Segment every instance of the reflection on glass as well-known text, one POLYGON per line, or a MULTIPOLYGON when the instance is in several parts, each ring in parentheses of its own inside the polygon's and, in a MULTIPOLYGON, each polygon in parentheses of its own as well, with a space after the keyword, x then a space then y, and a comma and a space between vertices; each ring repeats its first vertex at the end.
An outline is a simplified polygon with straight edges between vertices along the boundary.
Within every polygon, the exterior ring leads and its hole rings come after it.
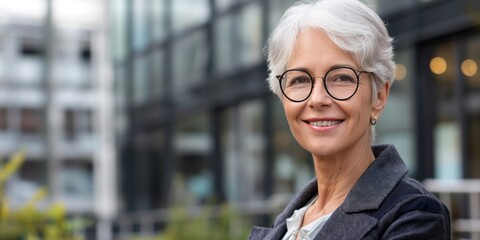
POLYGON ((276 26, 280 20, 286 9, 296 2, 296 0, 275 0, 275 4, 270 4, 269 7, 269 17, 270 15, 269 24, 269 31, 272 31, 276 26))
POLYGON ((228 8, 236 2, 239 0, 216 0, 215 3, 215 4, 217 11, 221 12, 222 11, 228 8))
POLYGON ((114 109, 115 129, 118 136, 122 136, 126 133, 127 121, 126 113, 125 111, 127 107, 127 88, 126 73, 125 68, 117 68, 115 76, 116 76, 114 89, 114 99, 115 97, 114 105, 115 103, 114 109))
POLYGON ((262 177, 264 172, 263 154, 264 143, 262 125, 262 102, 257 100, 244 103, 237 107, 233 107, 226 110, 222 113, 221 119, 222 129, 221 127, 222 139, 221 138, 224 166, 225 192, 228 200, 232 202, 239 202, 257 200, 262 199, 263 193, 263 181, 262 177))
POLYGON ((173 27, 174 31, 180 31, 184 30, 189 27, 197 26, 206 22, 210 14, 209 9, 209 0, 176 0, 172 2, 172 6, 173 10, 172 14, 173 20, 173 27))
POLYGON ((441 122, 436 125, 434 134, 435 144, 435 178, 446 179, 458 179, 462 177, 461 171, 462 167, 460 142, 460 130, 458 124, 452 121, 441 122))
POLYGON ((125 58, 127 49, 128 49, 127 44, 126 38, 127 34, 126 32, 127 28, 127 20, 126 13, 127 15, 126 4, 126 0, 117 0, 115 1, 110 1, 112 12, 113 18, 112 22, 114 23, 112 27, 112 38, 113 46, 112 50, 113 54, 113 60, 117 61, 121 60, 125 58))
MULTIPOLYGON (((465 76, 466 80, 467 127, 468 151, 469 164, 468 168, 472 178, 480 178, 480 148, 477 146, 480 141, 480 75, 477 67, 474 75, 473 70, 471 76, 465 76)), ((480 62, 480 34, 478 33, 467 38, 465 46, 466 59, 470 59, 472 67, 474 62, 476 68, 480 62)))
POLYGON ((151 20, 151 36, 153 40, 160 40, 166 36, 165 14, 165 1, 163 0, 154 0, 149 4, 151 4, 150 8, 151 14, 150 12, 151 20))
POLYGON ((44 60, 43 47, 42 43, 40 39, 21 38, 17 40, 20 46, 20 51, 18 51, 18 59, 12 67, 9 67, 9 62, 2 62, 7 67, 4 69, 6 77, 5 78, 18 84, 19 83, 31 85, 39 84, 42 80, 43 68, 44 67, 43 60, 44 60))
POLYGON ((471 93, 475 94, 476 93, 478 94, 480 90, 480 74, 478 74, 478 65, 480 62, 480 33, 467 39, 465 47, 466 58, 465 63, 465 67, 463 63, 462 66, 462 71, 466 71, 468 74, 465 74, 466 79, 467 93, 471 93))
POLYGON ((414 48, 406 48, 397 50, 395 61, 397 62, 397 79, 403 79, 400 81, 395 81, 391 87, 388 102, 376 126, 376 143, 394 144, 402 158, 408 166, 410 175, 415 175, 417 170, 416 165, 415 148, 416 144, 415 137, 415 128, 414 119, 416 119, 414 115, 415 111, 413 107, 414 103, 413 89, 414 75, 411 71, 406 70, 416 68, 413 64, 414 52, 414 48))
POLYGON ((454 95, 455 82, 460 80, 458 78, 460 70, 459 66, 456 62, 455 53, 456 49, 453 41, 448 41, 433 47, 433 56, 437 56, 439 68, 440 70, 444 67, 444 72, 440 75, 432 74, 434 87, 436 91, 435 99, 436 109, 435 123, 433 128, 434 146, 434 155, 435 177, 452 179, 461 177, 462 164, 460 142, 460 128, 459 124, 456 120, 455 93, 454 95))
POLYGON ((175 90, 180 90, 188 88, 197 83, 206 76, 206 67, 208 52, 205 34, 203 31, 197 31, 191 33, 175 43, 173 51, 173 76, 174 74, 173 83, 175 90))
POLYGON ((147 58, 144 56, 135 59, 134 66, 134 78, 132 82, 133 82, 133 100, 135 104, 140 104, 142 103, 147 99, 149 86, 148 85, 148 77, 147 58))
POLYGON ((432 76, 434 79, 436 94, 436 99, 440 101, 448 101, 453 99, 454 80, 457 78, 458 67, 460 67, 456 63, 455 53, 455 49, 452 41, 450 41, 440 44, 434 48, 433 57, 430 62, 430 70, 434 73, 432 76))
MULTIPOLYGON (((480 140, 480 109, 476 109, 476 112, 469 114, 468 117, 469 121, 468 122, 468 142, 469 156, 471 165, 468 167, 472 178, 480 178, 480 148, 478 147, 478 143, 480 140)), ((478 95, 480 92, 477 92, 478 95)))
POLYGON ((255 2, 246 6, 242 11, 240 16, 241 26, 241 30, 240 35, 241 37, 240 46, 236 46, 240 57, 240 64, 243 66, 247 66, 252 65, 259 62, 262 58, 263 31, 262 30, 261 6, 259 2, 255 2))
POLYGON ((236 57, 233 53, 234 49, 234 44, 230 37, 234 31, 234 16, 232 15, 228 15, 219 19, 215 24, 215 35, 216 43, 215 47, 216 49, 215 53, 216 53, 215 59, 216 61, 214 65, 216 71, 222 72, 227 71, 232 69, 232 63, 236 57))
POLYGON ((209 118, 205 113, 179 122, 175 128, 174 139, 175 159, 177 167, 174 179, 176 187, 174 198, 179 198, 174 202, 182 204, 195 204, 206 203, 213 194, 213 179, 208 164, 208 160, 212 145, 208 125, 209 118))
POLYGON ((133 48, 137 50, 141 50, 147 45, 148 41, 148 31, 147 27, 148 25, 147 21, 148 11, 148 4, 146 0, 136 0, 132 1, 133 9, 133 13, 132 34, 133 38, 132 40, 133 48))
POLYGON ((67 203, 67 207, 79 209, 91 208, 93 200, 93 179, 92 166, 88 164, 86 160, 79 160, 83 162, 74 162, 66 164, 62 170, 61 175, 61 193, 62 197, 65 201, 67 203))
POLYGON ((151 91, 153 96, 161 96, 164 87, 163 87, 165 83, 164 80, 164 53, 163 49, 160 49, 153 53, 151 57, 153 66, 152 67, 151 65, 153 74, 152 81, 152 87, 151 91))
POLYGON ((311 154, 302 148, 295 140, 290 131, 280 100, 276 96, 272 96, 272 102, 274 106, 274 116, 271 118, 274 119, 274 132, 273 137, 275 169, 274 170, 274 192, 277 194, 290 194, 298 191, 309 181, 314 177, 313 164, 311 154))
POLYGON ((218 20, 215 24, 216 51, 215 66, 217 72, 227 72, 255 64, 262 60, 262 48, 263 40, 261 22, 261 5, 257 2, 249 3, 239 12, 234 12, 230 15, 227 15, 218 20))

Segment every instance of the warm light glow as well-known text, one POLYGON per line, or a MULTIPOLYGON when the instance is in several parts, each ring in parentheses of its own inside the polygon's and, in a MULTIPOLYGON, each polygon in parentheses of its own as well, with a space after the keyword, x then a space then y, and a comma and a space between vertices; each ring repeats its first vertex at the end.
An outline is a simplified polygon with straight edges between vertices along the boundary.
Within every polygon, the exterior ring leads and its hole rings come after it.
POLYGON ((406 67, 402 64, 396 64, 395 80, 401 80, 405 79, 406 75, 407 75, 407 71, 406 67))
POLYGON ((471 59, 467 59, 463 61, 461 65, 461 70, 464 75, 468 77, 470 77, 474 76, 477 72, 477 65, 475 61, 471 59))
POLYGON ((442 74, 446 71, 447 67, 447 64, 444 58, 440 57, 434 57, 430 62, 430 70, 434 73, 438 75, 442 74))

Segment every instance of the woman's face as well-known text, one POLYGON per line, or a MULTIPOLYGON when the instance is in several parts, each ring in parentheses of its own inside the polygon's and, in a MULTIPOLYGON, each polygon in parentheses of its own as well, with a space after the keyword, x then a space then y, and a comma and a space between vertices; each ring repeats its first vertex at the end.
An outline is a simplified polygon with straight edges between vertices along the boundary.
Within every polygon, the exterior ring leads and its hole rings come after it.
MULTIPOLYGON (((370 146, 370 119, 380 114, 388 96, 388 85, 379 90, 378 99, 372 104, 370 77, 368 73, 362 73, 360 77, 358 90, 350 99, 343 101, 336 101, 328 95, 320 78, 315 78, 315 85, 309 98, 299 103, 290 101, 283 96, 282 101, 288 123, 295 138, 301 146, 316 156, 332 156, 357 150, 370 146)), ((356 65, 352 55, 338 48, 322 31, 307 29, 299 32, 290 60, 287 65, 287 69, 300 68, 306 69, 313 77, 323 77, 328 70, 337 65, 346 65, 358 70, 362 70, 356 65)))

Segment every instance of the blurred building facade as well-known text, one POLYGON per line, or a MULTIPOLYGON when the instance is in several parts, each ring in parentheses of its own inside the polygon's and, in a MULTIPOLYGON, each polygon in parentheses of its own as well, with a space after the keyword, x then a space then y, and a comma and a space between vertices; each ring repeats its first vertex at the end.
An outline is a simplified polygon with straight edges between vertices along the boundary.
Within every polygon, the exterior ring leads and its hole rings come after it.
MULTIPOLYGON (((18 1, 1 1, 0 6, 0 151, 2 160, 19 151, 26 151, 26 160, 19 172, 8 184, 8 194, 11 204, 21 206, 27 202, 39 187, 47 187, 49 202, 62 202, 66 207, 69 214, 98 216, 104 212, 99 209, 105 199, 115 199, 115 197, 105 197, 110 191, 97 191, 105 182, 99 175, 106 162, 113 163, 113 158, 105 159, 105 152, 113 148, 113 142, 109 146, 102 140, 113 128, 101 124, 103 113, 107 111, 101 101, 106 93, 104 86, 106 66, 101 64, 105 52, 100 43, 105 33, 102 15, 104 1, 84 1, 20 0, 18 1)), ((114 184, 115 179, 105 180, 110 184, 114 184)), ((116 202, 112 201, 106 204, 114 207, 116 202)), ((109 189, 116 189, 115 185, 110 185, 109 189)))
MULTIPOLYGON (((166 208, 176 205, 198 205, 215 202, 241 203, 259 201, 296 192, 313 176, 311 157, 296 144, 291 135, 279 100, 269 92, 266 82, 267 72, 263 51, 265 41, 285 10, 294 0, 271 1, 265 0, 117 0, 112 4, 113 22, 113 57, 115 64, 116 126, 119 167, 121 211, 126 213, 152 209, 166 208)), ((410 169, 410 175, 421 180, 427 178, 455 179, 480 177, 480 153, 475 144, 480 140, 480 74, 476 71, 480 60, 480 0, 408 0, 400 1, 378 0, 371 2, 386 22, 391 34, 395 39, 397 74, 385 112, 377 125, 377 143, 394 143, 410 169)))

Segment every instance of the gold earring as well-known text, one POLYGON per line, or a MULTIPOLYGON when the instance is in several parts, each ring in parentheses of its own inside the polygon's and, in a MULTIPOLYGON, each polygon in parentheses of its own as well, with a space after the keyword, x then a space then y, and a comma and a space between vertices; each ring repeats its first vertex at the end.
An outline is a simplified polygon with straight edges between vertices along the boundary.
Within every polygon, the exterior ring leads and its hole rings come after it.
POLYGON ((372 118, 370 118, 370 123, 371 125, 375 125, 377 122, 377 116, 374 116, 372 120, 372 118))

